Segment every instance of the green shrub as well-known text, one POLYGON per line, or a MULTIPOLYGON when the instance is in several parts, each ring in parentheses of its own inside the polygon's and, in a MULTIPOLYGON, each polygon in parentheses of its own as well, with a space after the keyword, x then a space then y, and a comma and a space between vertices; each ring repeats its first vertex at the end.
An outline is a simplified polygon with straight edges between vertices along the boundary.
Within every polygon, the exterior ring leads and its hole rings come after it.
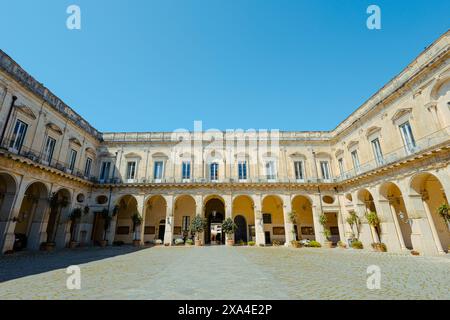
POLYGON ((353 249, 363 249, 363 245, 361 241, 357 240, 353 240, 355 241, 352 241, 351 246, 353 249))
POLYGON ((185 244, 189 245, 193 245, 194 243, 195 242, 191 239, 187 239, 185 242, 185 244))
POLYGON ((321 246, 322 245, 318 242, 314 240, 311 240, 308 245, 308 247, 316 248, 320 248, 321 246))
POLYGON ((338 247, 342 248, 346 248, 348 246, 342 241, 338 241, 337 243, 338 247))
POLYGON ((180 245, 184 244, 184 240, 180 238, 176 238, 178 239, 175 239, 174 243, 176 244, 174 245, 180 245))
POLYGON ((374 227, 379 225, 379 219, 376 212, 372 211, 372 212, 367 213, 366 217, 369 224, 369 225, 374 226, 374 227))
POLYGON ((249 241, 248 244, 248 246, 255 246, 256 242, 254 241, 249 241))
POLYGON ((222 226, 222 230, 225 234, 230 235, 234 234, 234 233, 237 228, 237 226, 231 218, 227 218, 227 219, 223 221, 222 226))

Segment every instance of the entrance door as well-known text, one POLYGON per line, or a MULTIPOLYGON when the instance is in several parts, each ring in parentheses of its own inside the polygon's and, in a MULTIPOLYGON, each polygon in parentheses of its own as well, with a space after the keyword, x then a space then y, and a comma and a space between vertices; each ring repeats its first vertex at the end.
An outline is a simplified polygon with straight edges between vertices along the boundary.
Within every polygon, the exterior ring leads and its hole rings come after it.
POLYGON ((163 242, 164 240, 165 228, 165 224, 160 224, 158 232, 158 239, 162 240, 163 242))
POLYGON ((271 244, 271 240, 270 231, 265 231, 265 244, 271 244))
POLYGON ((94 244, 98 244, 104 237, 104 223, 105 223, 104 219, 101 214, 101 212, 95 212, 94 224, 93 229, 91 236, 91 240, 92 240, 94 244))
POLYGON ((237 226, 235 233, 235 242, 237 243, 241 241, 246 242, 247 242, 247 226, 246 221, 244 217, 240 215, 239 215, 235 217, 234 221, 237 226))

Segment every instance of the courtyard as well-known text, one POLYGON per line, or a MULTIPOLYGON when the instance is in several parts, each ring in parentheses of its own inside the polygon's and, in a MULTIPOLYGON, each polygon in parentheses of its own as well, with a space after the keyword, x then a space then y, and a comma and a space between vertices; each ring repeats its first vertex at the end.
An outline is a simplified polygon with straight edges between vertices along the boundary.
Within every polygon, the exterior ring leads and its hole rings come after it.
POLYGON ((419 257, 387 253, 364 252, 355 250, 271 247, 235 247, 217 246, 195 247, 154 247, 138 249, 130 246, 121 247, 65 249, 53 252, 25 252, 0 257, 0 299, 184 299, 377 299, 450 299, 450 255, 439 257, 419 257), (81 290, 68 290, 66 286, 67 275, 66 268, 71 265, 78 265, 81 270, 81 290), (378 265, 381 271, 380 289, 368 290, 366 283, 368 276, 367 267, 371 265, 378 265))

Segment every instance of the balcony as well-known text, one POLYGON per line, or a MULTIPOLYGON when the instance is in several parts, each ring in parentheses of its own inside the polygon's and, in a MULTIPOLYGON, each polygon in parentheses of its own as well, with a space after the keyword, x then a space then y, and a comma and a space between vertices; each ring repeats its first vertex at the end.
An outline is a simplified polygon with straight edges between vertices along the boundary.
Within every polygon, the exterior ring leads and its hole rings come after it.
POLYGON ((84 173, 76 168, 72 169, 70 168, 70 164, 65 162, 59 161, 52 159, 49 160, 47 155, 43 151, 39 151, 28 147, 24 145, 17 149, 17 148, 11 148, 12 142, 11 140, 4 140, 2 144, 0 145, 0 149, 4 150, 11 154, 23 157, 35 163, 43 166, 52 168, 62 172, 62 173, 71 175, 84 180, 93 182, 94 178, 91 176, 88 177, 84 175, 84 173))

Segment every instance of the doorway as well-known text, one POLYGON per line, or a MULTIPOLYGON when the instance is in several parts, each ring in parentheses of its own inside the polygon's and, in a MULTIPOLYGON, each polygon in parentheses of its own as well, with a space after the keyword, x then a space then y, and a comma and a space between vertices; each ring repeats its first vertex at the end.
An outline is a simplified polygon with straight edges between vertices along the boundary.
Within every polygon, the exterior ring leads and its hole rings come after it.
POLYGON ((241 215, 237 215, 234 220, 235 223, 237 227, 235 231, 234 239, 236 243, 242 242, 241 241, 246 243, 248 238, 247 235, 247 224, 245 218, 241 215))

